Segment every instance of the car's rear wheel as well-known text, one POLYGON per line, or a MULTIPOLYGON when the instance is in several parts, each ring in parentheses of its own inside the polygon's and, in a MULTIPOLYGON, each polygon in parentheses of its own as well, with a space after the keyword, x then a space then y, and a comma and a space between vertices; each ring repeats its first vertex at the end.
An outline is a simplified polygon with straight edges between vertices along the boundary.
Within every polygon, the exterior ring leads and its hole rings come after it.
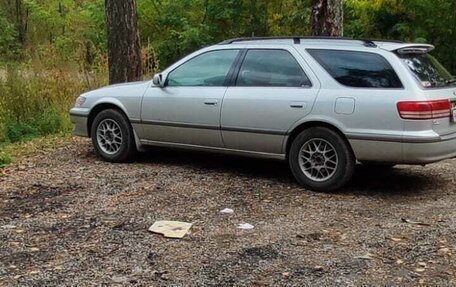
POLYGON ((104 160, 111 162, 127 162, 132 159, 136 152, 135 140, 132 128, 128 120, 120 111, 113 109, 108 109, 100 112, 95 118, 92 124, 91 131, 91 136, 95 151, 98 156, 104 160))
POLYGON ((322 127, 316 127, 307 129, 300 133, 294 140, 291 146, 288 157, 291 170, 298 182, 305 188, 316 191, 323 191, 327 192, 336 190, 346 185, 353 175, 355 164, 355 159, 350 148, 344 139, 336 132, 330 129, 322 127))

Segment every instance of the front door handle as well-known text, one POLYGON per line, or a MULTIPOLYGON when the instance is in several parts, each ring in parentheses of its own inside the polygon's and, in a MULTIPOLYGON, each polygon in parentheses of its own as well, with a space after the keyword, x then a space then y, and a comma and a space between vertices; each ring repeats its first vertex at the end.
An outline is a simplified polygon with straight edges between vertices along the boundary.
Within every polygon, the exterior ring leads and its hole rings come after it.
POLYGON ((293 108, 306 108, 306 103, 304 102, 292 102, 291 104, 290 102, 290 107, 293 108))
POLYGON ((206 99, 204 102, 205 106, 206 105, 216 106, 218 104, 218 100, 216 99, 206 99))

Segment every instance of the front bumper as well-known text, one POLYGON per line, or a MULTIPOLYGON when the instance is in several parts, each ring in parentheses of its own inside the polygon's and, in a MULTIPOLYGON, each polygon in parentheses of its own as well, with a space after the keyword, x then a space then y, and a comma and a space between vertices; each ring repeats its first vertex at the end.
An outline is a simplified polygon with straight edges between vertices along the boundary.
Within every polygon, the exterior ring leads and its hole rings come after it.
POLYGON ((88 137, 90 137, 88 130, 88 121, 89 111, 85 109, 77 108, 72 108, 70 112, 70 117, 71 121, 74 125, 73 134, 77 136, 88 137))

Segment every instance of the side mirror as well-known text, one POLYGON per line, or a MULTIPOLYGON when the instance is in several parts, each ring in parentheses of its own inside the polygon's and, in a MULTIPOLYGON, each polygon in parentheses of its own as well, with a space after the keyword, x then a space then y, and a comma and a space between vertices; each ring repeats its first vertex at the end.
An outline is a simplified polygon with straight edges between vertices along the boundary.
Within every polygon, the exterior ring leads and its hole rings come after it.
POLYGON ((155 74, 153 78, 153 84, 156 86, 160 86, 158 87, 163 88, 165 86, 165 82, 163 78, 162 74, 155 74))

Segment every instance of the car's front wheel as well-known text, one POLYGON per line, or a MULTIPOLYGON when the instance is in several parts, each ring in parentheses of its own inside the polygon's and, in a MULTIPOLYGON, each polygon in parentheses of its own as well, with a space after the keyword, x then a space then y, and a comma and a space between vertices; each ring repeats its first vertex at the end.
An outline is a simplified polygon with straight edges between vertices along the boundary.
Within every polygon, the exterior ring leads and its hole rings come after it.
POLYGON ((289 162, 292 173, 300 184, 308 189, 316 191, 332 191, 340 188, 347 184, 353 175, 355 164, 355 159, 350 148, 344 139, 336 132, 330 129, 322 127, 316 127, 304 130, 294 139, 289 152, 289 162))
POLYGON ((113 109, 108 109, 100 112, 93 121, 91 129, 91 136, 95 151, 98 156, 103 159, 110 162, 127 162, 132 159, 136 151, 135 141, 132 128, 128 120, 120 111, 113 109))

